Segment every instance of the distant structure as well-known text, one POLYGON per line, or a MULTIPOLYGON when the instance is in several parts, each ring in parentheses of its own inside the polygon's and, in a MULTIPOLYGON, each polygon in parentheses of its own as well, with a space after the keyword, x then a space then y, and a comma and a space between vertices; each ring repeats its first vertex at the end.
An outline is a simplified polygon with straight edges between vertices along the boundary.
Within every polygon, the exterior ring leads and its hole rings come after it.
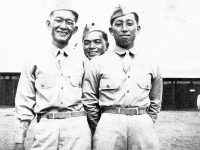
POLYGON ((200 110, 200 93, 197 98, 197 109, 200 110))
POLYGON ((4 105, 15 106, 15 96, 16 92, 19 79, 20 75, 20 72, 0 72, 0 105, 4 105))
MULTIPOLYGON (((163 94, 162 109, 165 110, 186 110, 197 109, 197 97, 200 93, 200 75, 198 74, 187 74, 187 72, 184 74, 185 73, 181 74, 170 75, 164 76, 163 81, 163 94)), ((199 105, 199 110, 200 108, 200 103, 199 105)))

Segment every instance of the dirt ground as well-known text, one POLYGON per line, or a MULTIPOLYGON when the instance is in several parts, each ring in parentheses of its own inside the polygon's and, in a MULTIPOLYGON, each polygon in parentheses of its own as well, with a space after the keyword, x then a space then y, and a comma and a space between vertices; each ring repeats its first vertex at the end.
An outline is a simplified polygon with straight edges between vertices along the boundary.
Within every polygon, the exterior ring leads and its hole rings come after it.
MULTIPOLYGON (((156 123, 156 131, 159 137, 161 148, 161 150, 200 150, 200 111, 161 111, 159 115, 159 117, 156 123)), ((0 150, 12 150, 14 146, 14 108, 6 107, 0 107, 0 150)), ((33 131, 36 121, 35 123, 35 119, 30 126, 28 131, 26 140, 25 145, 26 149, 29 150, 33 141, 33 131)))

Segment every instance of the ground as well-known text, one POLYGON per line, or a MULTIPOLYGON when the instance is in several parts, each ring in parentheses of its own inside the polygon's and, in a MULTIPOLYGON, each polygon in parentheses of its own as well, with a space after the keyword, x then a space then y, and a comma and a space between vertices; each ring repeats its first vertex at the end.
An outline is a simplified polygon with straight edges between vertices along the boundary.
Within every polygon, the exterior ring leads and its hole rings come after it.
MULTIPOLYGON (((200 150, 200 111, 197 111, 194 110, 190 111, 161 111, 159 115, 159 117, 155 125, 157 134, 159 137, 161 148, 161 150, 200 150)), ((0 107, 0 150, 12 150, 14 146, 14 121, 14 108, 8 107, 0 107)), ((31 145, 33 141, 33 131, 36 121, 34 120, 30 126, 27 134, 27 138, 25 144, 26 149, 29 150, 31 145)))

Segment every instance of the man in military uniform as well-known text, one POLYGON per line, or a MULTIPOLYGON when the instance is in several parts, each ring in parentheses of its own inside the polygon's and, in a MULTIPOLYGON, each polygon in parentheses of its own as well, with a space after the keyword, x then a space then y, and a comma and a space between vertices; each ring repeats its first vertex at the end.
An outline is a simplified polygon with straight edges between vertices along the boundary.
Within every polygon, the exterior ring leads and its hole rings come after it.
POLYGON ((84 29, 82 41, 83 43, 83 48, 85 56, 90 60, 105 53, 108 49, 109 45, 107 33, 100 29, 100 28, 96 27, 94 23, 90 24, 92 25, 86 25, 84 29))
POLYGON ((83 85, 83 99, 84 107, 88 115, 88 119, 92 127, 93 132, 95 131, 93 142, 94 150, 139 150, 156 150, 159 146, 159 142, 154 130, 154 124, 160 109, 162 97, 162 78, 159 65, 153 62, 151 58, 146 57, 138 53, 135 47, 135 39, 140 32, 139 17, 137 13, 134 10, 124 6, 118 5, 120 6, 115 7, 111 16, 110 21, 111 26, 109 30, 111 34, 114 38, 116 43, 114 50, 90 61, 88 67, 87 67, 83 85))
POLYGON ((74 33, 75 34, 78 29, 76 25, 78 19, 78 15, 72 4, 69 0, 65 1, 59 1, 52 12, 50 14, 50 19, 46 21, 47 27, 51 32, 52 38, 52 43, 47 50, 42 51, 28 60, 25 64, 19 81, 15 102, 16 104, 16 120, 18 121, 16 125, 15 145, 15 149, 24 149, 24 142, 28 128, 32 119, 37 115, 37 121, 32 149, 51 150, 61 149, 74 150, 91 150, 91 133, 81 99, 82 93, 82 84, 85 65, 87 58, 80 56, 80 54, 73 52, 69 47, 69 41, 74 33))

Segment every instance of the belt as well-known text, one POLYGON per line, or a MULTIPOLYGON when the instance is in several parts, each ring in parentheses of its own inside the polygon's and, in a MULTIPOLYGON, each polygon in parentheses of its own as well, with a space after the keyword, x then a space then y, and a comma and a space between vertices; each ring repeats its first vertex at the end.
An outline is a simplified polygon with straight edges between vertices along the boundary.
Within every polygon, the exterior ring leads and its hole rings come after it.
POLYGON ((53 119, 64 119, 73 117, 86 116, 86 112, 85 111, 81 111, 73 112, 74 111, 70 112, 71 111, 67 112, 59 112, 51 113, 39 114, 38 116, 42 118, 53 119))
POLYGON ((130 116, 134 115, 138 115, 147 114, 147 107, 141 107, 127 108, 112 107, 105 107, 103 111, 103 113, 107 113, 118 114, 130 115, 130 116))

